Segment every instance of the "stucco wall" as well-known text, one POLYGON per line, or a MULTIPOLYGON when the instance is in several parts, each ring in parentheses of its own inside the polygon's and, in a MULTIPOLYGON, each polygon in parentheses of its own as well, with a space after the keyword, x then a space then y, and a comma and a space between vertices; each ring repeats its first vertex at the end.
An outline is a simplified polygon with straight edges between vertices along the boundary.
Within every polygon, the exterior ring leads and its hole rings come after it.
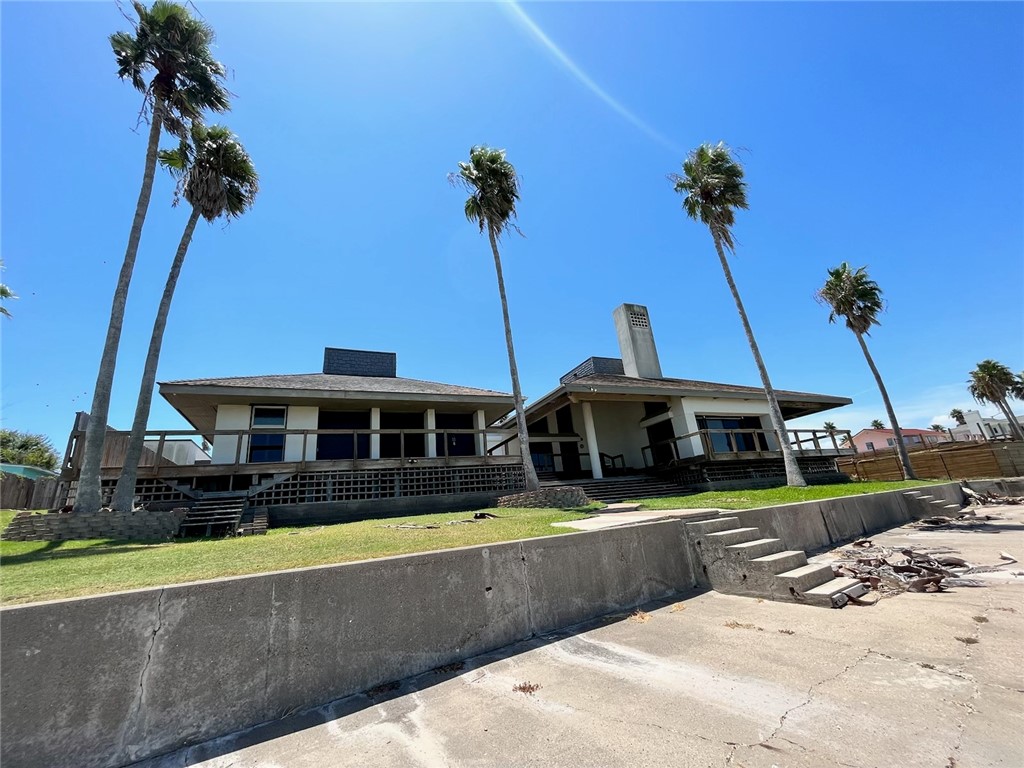
MULTIPOLYGON (((318 406, 289 406, 287 413, 287 430, 301 430, 305 429, 314 430, 318 429, 318 406)), ((302 435, 287 435, 285 442, 285 461, 294 462, 302 461, 303 456, 302 444, 303 440, 302 435)), ((316 435, 306 436, 307 445, 306 454, 306 460, 311 461, 316 460, 316 435)))
POLYGON ((167 587, 3 609, 2 678, 0 682, 0 760, 5 768, 74 765, 78 768, 118 766, 222 735, 546 632, 674 594, 695 584, 679 520, 638 526, 167 587))
MULTIPOLYGON (((248 430, 251 422, 251 408, 247 405, 219 405, 217 409, 215 429, 220 430, 248 430)), ((214 464, 234 463, 236 455, 237 437, 230 435, 214 436, 211 460, 214 464)), ((243 436, 241 450, 238 454, 242 462, 246 462, 248 449, 248 439, 243 436)))

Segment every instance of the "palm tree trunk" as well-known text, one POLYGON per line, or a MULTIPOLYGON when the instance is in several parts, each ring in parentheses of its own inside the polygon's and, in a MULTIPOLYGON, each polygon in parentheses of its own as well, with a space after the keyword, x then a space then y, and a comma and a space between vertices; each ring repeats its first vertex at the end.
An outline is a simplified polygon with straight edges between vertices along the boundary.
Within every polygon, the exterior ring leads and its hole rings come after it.
POLYGON ((113 298, 108 328, 101 359, 86 431, 82 463, 79 474, 74 512, 91 512, 101 507, 101 483, 100 474, 112 386, 127 297, 142 231, 151 196, 155 173, 159 140, 163 121, 164 100, 158 93, 155 97, 146 153, 143 178, 126 250, 113 298))
POLYGON ((1017 420, 1015 415, 1011 409, 1007 398, 1003 398, 998 404, 1009 422, 1009 427, 1016 440, 1024 441, 1024 430, 1017 420))
POLYGON ((130 511, 133 506, 139 463, 144 447, 145 433, 150 412, 156 376, 166 322, 178 279, 196 226, 200 216, 198 209, 193 207, 172 263, 154 324, 144 370, 134 419, 122 470, 115 489, 111 506, 117 510, 130 511))
POLYGON ((857 338, 870 369, 873 374, 884 403, 885 408, 894 433, 895 446, 901 463, 905 480, 916 480, 917 478, 914 472, 904 443, 901 429, 897 420, 889 397, 879 372, 875 365, 862 334, 855 332, 857 338))
POLYGON ((533 462, 530 450, 524 407, 515 355, 507 301, 500 258, 495 235, 492 229, 488 225, 488 233, 494 259, 498 285, 503 314, 504 326, 517 425, 519 447, 523 462, 527 490, 531 491, 539 489, 539 482, 533 462))
POLYGON ((719 235, 712 230, 715 245, 727 283, 732 294, 768 400, 771 420, 779 441, 783 457, 788 486, 803 487, 807 485, 794 455, 775 392, 771 383, 734 280, 719 235))

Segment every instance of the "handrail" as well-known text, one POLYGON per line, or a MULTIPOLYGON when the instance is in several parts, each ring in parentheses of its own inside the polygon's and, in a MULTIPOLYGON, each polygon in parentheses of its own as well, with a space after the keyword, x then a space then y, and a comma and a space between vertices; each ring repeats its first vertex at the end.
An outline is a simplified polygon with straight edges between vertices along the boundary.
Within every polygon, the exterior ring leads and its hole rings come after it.
MULTIPOLYGON (((669 463, 683 459, 705 457, 712 460, 719 457, 739 458, 752 455, 776 457, 782 455, 778 446, 778 437, 774 430, 742 428, 738 429, 703 429, 676 437, 654 442, 641 448, 641 454, 646 467, 669 463), (700 438, 702 453, 694 453, 689 447, 683 452, 679 441, 700 438), (667 445, 673 454, 669 461, 656 461, 656 449, 667 445), (726 450, 715 448, 714 435, 725 435, 726 450), (746 441, 742 442, 737 438, 741 435, 749 436, 755 448, 747 448, 746 441)), ((786 430, 790 436, 790 445, 799 455, 840 455, 854 453, 851 433, 847 430, 796 430, 786 430), (849 440, 848 447, 843 447, 843 435, 849 440)))
MULTIPOLYGON (((409 458, 449 458, 449 435, 471 435, 482 440, 484 451, 480 452, 480 445, 475 442, 473 455, 487 456, 486 439, 491 430, 484 429, 445 428, 333 429, 267 428, 196 430, 148 430, 143 434, 146 442, 157 442, 156 448, 144 451, 142 460, 147 459, 147 452, 153 455, 152 463, 140 463, 140 466, 151 466, 157 468, 169 461, 165 451, 168 441, 187 439, 194 444, 208 438, 235 437, 233 462, 224 462, 225 466, 237 466, 256 462, 243 461, 242 451, 245 439, 257 435, 281 435, 286 438, 291 437, 301 437, 301 465, 309 461, 310 437, 329 436, 348 436, 352 438, 353 456, 359 457, 359 437, 366 436, 371 438, 393 435, 399 436, 399 456, 390 458, 405 459, 405 436, 424 435, 424 456, 414 456, 409 458), (444 453, 434 457, 430 456, 428 435, 441 436, 444 453)), ((69 442, 70 449, 65 457, 61 470, 74 472, 80 469, 79 462, 81 451, 77 448, 84 442, 85 430, 77 430, 72 432, 69 442)), ((131 433, 127 431, 107 430, 104 444, 109 446, 119 441, 125 445, 131 433)))

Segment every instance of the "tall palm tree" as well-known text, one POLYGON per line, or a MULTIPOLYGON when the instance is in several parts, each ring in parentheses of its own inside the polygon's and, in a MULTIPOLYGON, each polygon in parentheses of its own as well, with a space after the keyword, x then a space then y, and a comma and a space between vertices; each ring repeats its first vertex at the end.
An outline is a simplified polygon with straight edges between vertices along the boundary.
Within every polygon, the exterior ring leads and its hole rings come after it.
POLYGON ((830 421, 826 421, 823 427, 826 432, 831 435, 835 434, 837 429, 834 423, 830 421))
MULTIPOLYGON (((894 435, 895 446, 901 462, 905 479, 917 479, 910 462, 901 430, 885 386, 866 344, 865 339, 873 325, 879 325, 878 315, 884 308, 882 292, 877 283, 869 278, 865 266, 852 271, 848 263, 843 262, 838 268, 828 270, 828 278, 817 294, 818 300, 830 307, 829 323, 834 323, 838 317, 844 317, 846 325, 855 335, 879 389, 894 435)), ((877 420, 871 424, 873 428, 883 428, 883 424, 877 420)))
POLYGON ((958 426, 962 426, 966 425, 966 419, 964 414, 962 410, 958 408, 953 408, 949 413, 949 417, 955 420, 958 426))
POLYGON ((449 181, 470 193, 464 207, 465 218, 479 226, 480 233, 487 232, 494 261, 503 315, 505 335, 516 417, 519 447, 523 462, 527 490, 537 490, 539 483, 530 451, 523 398, 520 385, 498 243, 502 235, 511 229, 519 231, 515 223, 517 202, 520 198, 520 182, 514 166, 507 160, 505 151, 480 145, 471 148, 469 162, 460 162, 458 172, 449 174, 449 181))
POLYGON ((944 434, 948 431, 946 427, 938 423, 930 425, 929 429, 944 434))
POLYGON ((880 430, 885 429, 884 422, 878 419, 874 419, 870 425, 872 429, 880 430))
POLYGON ((153 328, 133 424, 121 474, 116 486, 112 502, 113 509, 130 510, 133 503, 139 462, 144 446, 145 432, 149 416, 164 331, 176 284, 196 226, 200 217, 212 222, 222 216, 229 220, 239 217, 251 207, 258 191, 258 175, 249 156, 234 134, 226 127, 214 125, 208 128, 196 122, 191 130, 191 144, 183 141, 177 149, 160 153, 160 161, 178 180, 178 193, 193 206, 170 269, 153 328))
POLYGON ((979 363, 974 370, 970 372, 970 378, 967 383, 970 394, 980 403, 990 403, 997 406, 1008 420, 1010 429, 1016 439, 1024 442, 1024 431, 1007 402, 1016 380, 1014 375, 1008 367, 994 360, 986 359, 979 363))
POLYGON ((733 297, 767 397, 771 419, 783 456, 788 486, 807 486, 794 455, 778 401, 753 333, 726 257, 726 250, 736 253, 732 232, 735 210, 748 208, 743 167, 732 158, 729 147, 721 142, 717 145, 703 144, 691 151, 682 165, 683 175, 672 174, 668 177, 677 193, 684 195, 682 206, 689 217, 706 225, 709 229, 728 285, 733 297))
MULTIPOLYGON (((16 299, 19 297, 14 294, 11 288, 5 284, 0 283, 0 316, 11 318, 11 314, 7 308, 1 302, 11 299, 16 299)), ((0 259, 0 270, 4 269, 2 259, 0 259)))
POLYGON ((221 113, 229 108, 229 92, 224 88, 225 67, 213 58, 210 48, 214 40, 213 30, 205 23, 192 17, 185 6, 166 0, 156 0, 149 9, 136 0, 133 5, 138 16, 132 32, 116 32, 110 39, 121 79, 130 81, 143 95, 143 111, 150 114, 150 126, 142 181, 123 262, 113 297, 109 323, 92 400, 74 511, 94 511, 100 507, 100 470, 113 379, 127 296, 143 227, 151 196, 161 132, 165 127, 180 138, 187 136, 187 126, 201 116, 203 109, 221 113))
POLYGON ((1013 383, 1010 389, 1010 397, 1019 401, 1024 402, 1024 371, 1015 374, 1013 383))

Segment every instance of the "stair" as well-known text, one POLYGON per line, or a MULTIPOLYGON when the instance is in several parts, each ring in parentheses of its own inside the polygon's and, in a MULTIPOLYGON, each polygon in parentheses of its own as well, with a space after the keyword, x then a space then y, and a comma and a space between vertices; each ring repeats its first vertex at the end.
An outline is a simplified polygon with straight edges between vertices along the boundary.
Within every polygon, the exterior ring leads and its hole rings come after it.
POLYGON ((690 489, 645 475, 615 477, 599 480, 586 479, 574 480, 564 480, 542 479, 541 487, 573 486, 582 488, 589 498, 609 504, 622 502, 628 500, 687 495, 693 493, 690 489))
POLYGON ((243 494, 224 494, 218 493, 201 499, 189 509, 179 528, 178 537, 187 537, 233 536, 237 534, 247 503, 247 497, 243 494))
POLYGON ((829 564, 809 564, 805 552, 785 549, 781 539, 763 537, 757 527, 741 527, 736 517, 720 517, 715 519, 686 523, 686 530, 702 563, 702 568, 713 589, 719 592, 827 607, 841 607, 853 596, 859 595, 864 587, 856 579, 836 578, 829 564))
POLYGON ((248 507, 243 512, 236 533, 237 536, 262 535, 266 534, 268 527, 268 514, 265 507, 253 508, 255 507, 248 507))
POLYGON ((907 502, 909 511, 913 517, 920 519, 938 515, 954 517, 960 513, 963 505, 950 503, 943 499, 937 499, 920 491, 907 491, 902 494, 907 502))

